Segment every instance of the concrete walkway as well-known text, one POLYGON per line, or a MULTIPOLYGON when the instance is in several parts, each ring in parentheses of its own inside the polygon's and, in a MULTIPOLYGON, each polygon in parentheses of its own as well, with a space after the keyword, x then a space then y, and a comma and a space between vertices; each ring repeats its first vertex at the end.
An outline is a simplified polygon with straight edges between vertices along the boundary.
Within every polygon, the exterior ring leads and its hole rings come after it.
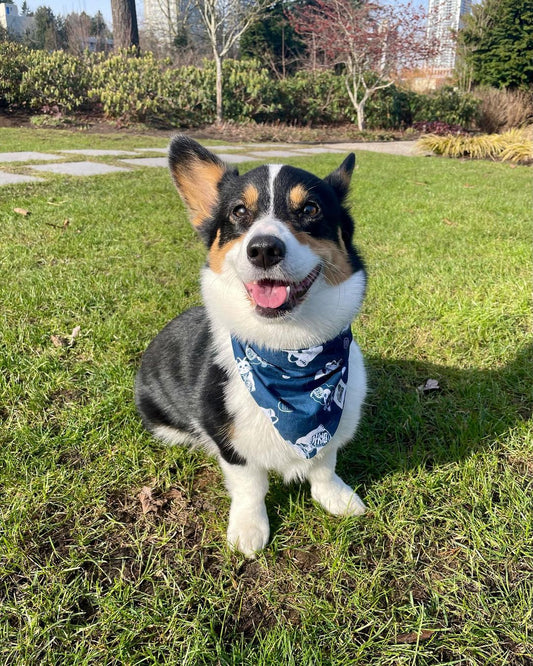
MULTIPOLYGON (((132 150, 74 149, 45 152, 30 151, 10 152, 0 153, 0 186, 29 182, 45 181, 41 176, 50 173, 83 177, 119 172, 132 172, 137 167, 167 168, 166 148, 141 148, 132 150), (74 157, 85 158, 78 161, 67 161, 74 157), (19 173, 20 167, 24 167, 24 173, 19 173), (96 156, 100 161, 92 161, 96 156), (105 163, 103 158, 112 163, 105 163), (40 177, 30 172, 39 173, 40 177), (15 166, 18 171, 12 171, 15 166)), ((349 152, 370 151, 406 156, 422 154, 416 150, 416 141, 397 142, 341 143, 310 146, 302 144, 238 144, 210 146, 224 161, 235 164, 255 161, 264 162, 278 162, 288 158, 300 156, 331 153, 345 154, 349 152)))

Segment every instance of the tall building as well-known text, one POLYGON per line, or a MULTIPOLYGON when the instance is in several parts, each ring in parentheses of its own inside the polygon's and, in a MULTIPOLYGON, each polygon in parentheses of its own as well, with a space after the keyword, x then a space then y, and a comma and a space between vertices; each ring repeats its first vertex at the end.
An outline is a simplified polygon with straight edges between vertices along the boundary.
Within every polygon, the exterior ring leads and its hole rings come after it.
POLYGON ((178 24, 178 12, 182 3, 178 0, 144 0, 144 26, 149 33, 163 44, 171 45, 175 37, 178 24))
POLYGON ((463 17, 471 12, 472 0, 429 0, 427 35, 431 41, 435 40, 440 46, 439 53, 431 60, 431 69, 451 72, 455 66, 456 54, 456 43, 453 36, 463 24, 463 17))
POLYGON ((0 26, 6 30, 11 34, 20 37, 33 30, 34 24, 34 18, 18 14, 18 10, 17 6, 11 3, 0 4, 0 26))
POLYGON ((197 45, 203 32, 202 23, 199 12, 192 0, 144 0, 144 27, 149 34, 158 41, 161 46, 184 45, 191 39, 195 41, 197 45))

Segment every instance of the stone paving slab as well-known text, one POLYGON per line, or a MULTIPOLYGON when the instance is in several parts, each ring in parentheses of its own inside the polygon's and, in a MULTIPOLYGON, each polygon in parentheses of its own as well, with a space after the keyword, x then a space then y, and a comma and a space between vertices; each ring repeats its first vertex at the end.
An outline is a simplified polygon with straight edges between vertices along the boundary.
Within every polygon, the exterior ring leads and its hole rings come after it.
POLYGON ((56 154, 43 153, 32 151, 19 151, 17 152, 6 152, 0 153, 0 162, 25 162, 35 160, 57 160, 62 158, 56 154))
POLYGON ((289 158, 295 156, 303 154, 300 150, 295 149, 293 150, 278 150, 250 151, 247 153, 261 159, 267 159, 271 157, 289 158))
MULTIPOLYGON (((167 157, 140 157, 139 154, 153 152, 167 155, 167 149, 157 148, 138 148, 133 151, 94 149, 72 149, 57 151, 61 154, 41 153, 36 151, 0 152, 0 163, 36 161, 40 160, 48 162, 56 160, 55 164, 45 164, 27 165, 34 171, 80 176, 103 175, 111 173, 132 171, 129 166, 167 167, 167 157), (67 154, 76 154, 90 156, 102 156, 117 157, 122 155, 133 156, 129 159, 124 158, 120 160, 126 166, 122 167, 96 162, 85 161, 75 162, 58 162, 67 154)), ((235 164, 263 160, 269 161, 273 158, 288 158, 296 156, 330 153, 347 153, 353 151, 370 151, 407 156, 429 154, 418 149, 415 141, 395 141, 393 142, 345 142, 307 146, 300 144, 287 144, 271 143, 210 146, 210 150, 216 151, 219 157, 226 162, 235 164)), ((35 176, 8 173, 0 170, 0 185, 43 181, 35 176)))
POLYGON ((298 153, 305 154, 315 154, 334 153, 338 153, 345 152, 345 148, 340 148, 337 146, 332 146, 328 145, 324 146, 302 147, 298 148, 298 153))
POLYGON ((86 161, 84 162, 70 162, 54 164, 33 165, 29 168, 43 172, 48 172, 66 175, 82 176, 103 175, 116 172, 126 172, 131 170, 127 168, 108 165, 106 164, 86 161))
POLYGON ((135 151, 131 151, 100 149, 71 149, 67 150, 60 150, 59 152, 63 153, 74 154, 78 154, 86 156, 127 156, 136 155, 135 151))
POLYGON ((383 142, 367 142, 349 143, 333 144, 336 149, 341 148, 348 151, 360 150, 364 150, 395 155, 408 156, 417 156, 424 154, 424 151, 420 151, 417 147, 417 141, 388 141, 383 142))
POLYGON ((23 183, 32 182, 41 182, 45 179, 34 176, 9 173, 0 171, 0 186, 7 185, 23 183))
POLYGON ((137 158, 122 159, 118 160, 122 163, 125 163, 131 165, 137 166, 152 167, 168 167, 168 157, 135 157, 137 158))
POLYGON ((235 164, 242 163, 252 161, 257 161, 257 158, 242 154, 227 154, 221 153, 217 155, 220 159, 228 163, 237 163, 235 164))
POLYGON ((135 152, 150 152, 166 154, 168 153, 168 149, 166 148, 134 148, 135 152))
POLYGON ((244 144, 245 148, 250 150, 267 148, 289 149, 293 148, 297 149, 302 146, 298 144, 279 143, 275 142, 269 142, 271 143, 265 142, 267 143, 260 143, 244 144))
POLYGON ((246 151, 255 146, 239 144, 235 144, 231 145, 203 145, 208 149, 214 152, 223 151, 232 151, 237 150, 246 151))

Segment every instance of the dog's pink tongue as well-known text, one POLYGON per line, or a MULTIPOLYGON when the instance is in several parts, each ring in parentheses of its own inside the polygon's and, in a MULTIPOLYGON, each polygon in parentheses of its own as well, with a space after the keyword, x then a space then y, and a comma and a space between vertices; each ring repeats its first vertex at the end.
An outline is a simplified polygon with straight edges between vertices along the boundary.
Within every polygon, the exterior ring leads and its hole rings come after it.
POLYGON ((288 297, 288 292, 287 287, 279 284, 268 282, 263 282, 261 283, 249 283, 245 285, 251 297, 259 307, 273 309, 277 308, 284 304, 288 297))

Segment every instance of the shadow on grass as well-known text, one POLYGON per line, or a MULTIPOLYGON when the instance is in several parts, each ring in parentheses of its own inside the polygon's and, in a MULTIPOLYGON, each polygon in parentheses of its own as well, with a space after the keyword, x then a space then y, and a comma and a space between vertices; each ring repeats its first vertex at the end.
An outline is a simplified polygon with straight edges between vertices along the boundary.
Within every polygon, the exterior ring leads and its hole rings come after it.
MULTIPOLYGON (((512 363, 497 369, 462 369, 437 365, 418 360, 389 359, 366 357, 369 388, 364 413, 354 441, 346 446, 339 455, 337 470, 345 481, 365 493, 365 488, 387 475, 399 471, 420 468, 428 469, 462 460, 474 453, 501 442, 513 428, 532 417, 533 395, 531 372, 533 365, 533 345, 521 347, 512 363), (427 391, 421 390, 428 379, 437 380, 439 389, 427 391)), ((273 482, 267 502, 270 508, 272 531, 275 535, 281 519, 275 517, 286 513, 290 500, 299 492, 297 484, 288 490, 280 483, 273 482)))
POLYGON ((355 439, 340 455, 339 467, 347 482, 354 484, 370 482, 392 472, 424 466, 426 468, 458 461, 501 440, 511 429, 532 416, 532 398, 531 369, 533 365, 533 344, 521 348, 512 362, 497 369, 462 369, 437 365, 417 360, 391 360, 379 358, 366 358, 370 385, 365 412, 355 439), (439 389, 426 391, 421 389, 428 379, 437 380, 439 389))

